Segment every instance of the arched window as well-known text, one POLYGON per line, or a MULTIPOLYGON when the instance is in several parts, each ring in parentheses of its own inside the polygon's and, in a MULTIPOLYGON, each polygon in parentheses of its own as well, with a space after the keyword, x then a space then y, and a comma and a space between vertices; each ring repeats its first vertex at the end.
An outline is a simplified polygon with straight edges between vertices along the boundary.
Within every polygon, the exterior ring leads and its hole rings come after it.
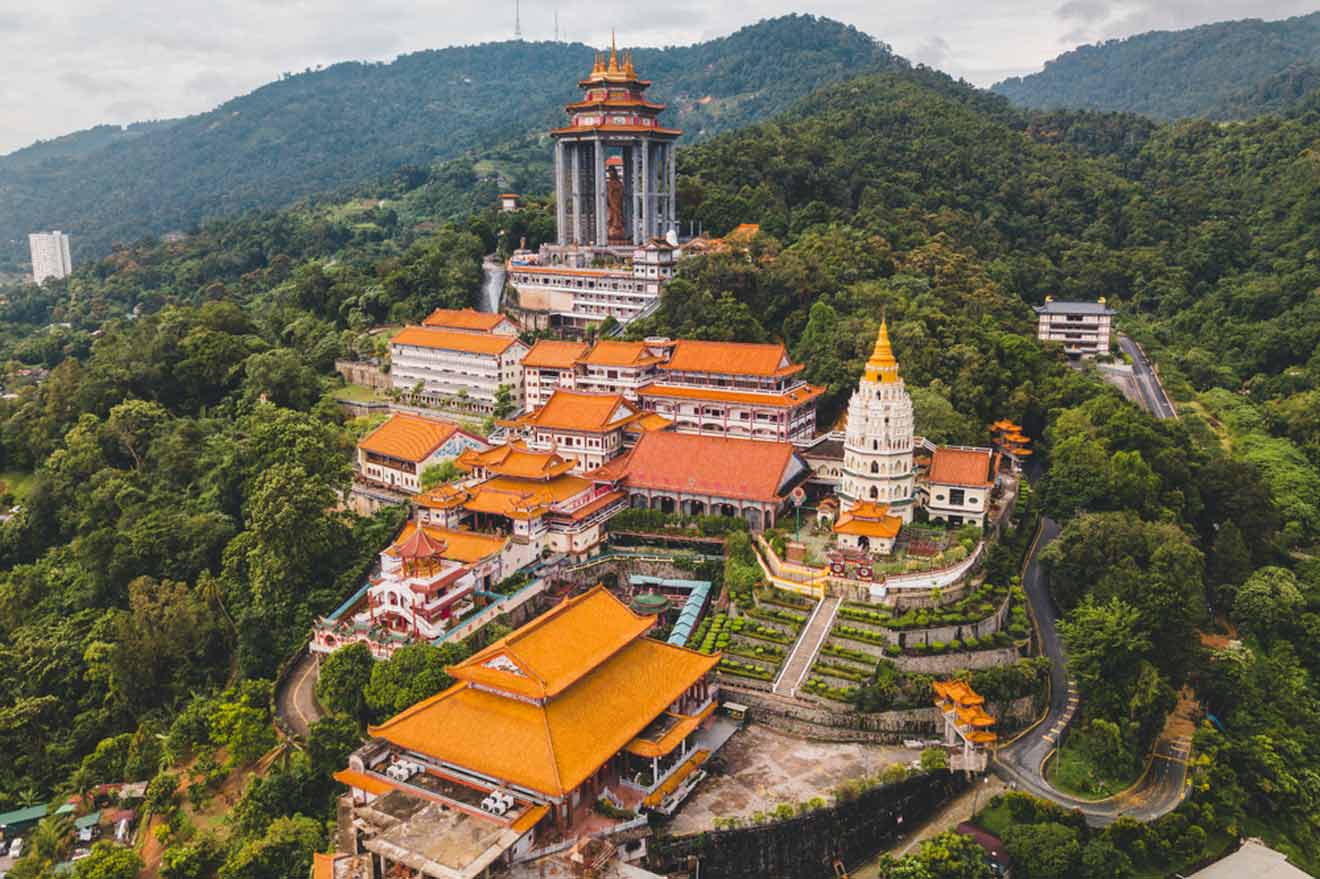
POLYGON ((871 472, 874 474, 879 473, 880 468, 878 462, 872 461, 871 464, 871 472))
POLYGON ((874 485, 870 489, 870 498, 874 500, 878 499, 879 495, 878 490, 874 485))

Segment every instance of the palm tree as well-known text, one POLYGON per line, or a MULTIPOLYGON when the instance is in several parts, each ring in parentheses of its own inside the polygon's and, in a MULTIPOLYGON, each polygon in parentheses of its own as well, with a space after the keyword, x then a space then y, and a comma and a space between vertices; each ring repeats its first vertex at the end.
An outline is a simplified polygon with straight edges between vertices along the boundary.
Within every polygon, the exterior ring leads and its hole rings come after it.
POLYGON ((40 804, 43 800, 43 796, 40 791, 33 786, 30 785, 18 793, 18 801, 20 806, 25 808, 40 804))
POLYGON ((71 846, 73 827, 73 821, 66 815, 49 815, 40 821, 30 837, 31 846, 38 858, 54 861, 61 861, 71 846))

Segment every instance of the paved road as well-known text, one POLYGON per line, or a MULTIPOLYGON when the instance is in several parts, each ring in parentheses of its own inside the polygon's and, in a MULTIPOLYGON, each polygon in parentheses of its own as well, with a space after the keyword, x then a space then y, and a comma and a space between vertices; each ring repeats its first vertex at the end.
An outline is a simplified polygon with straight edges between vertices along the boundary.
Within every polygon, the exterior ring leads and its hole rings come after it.
POLYGON ((1065 653, 1057 631, 1058 612, 1048 591, 1046 578, 1038 558, 1040 550, 1057 537, 1060 528, 1046 517, 1023 579, 1023 587, 1038 624, 1042 652, 1051 658, 1051 700, 1046 718, 1027 734, 996 752, 992 768, 1000 777, 1022 789, 1070 808, 1081 810, 1091 825, 1104 827, 1122 814, 1142 820, 1152 820, 1170 811, 1180 803, 1184 793, 1189 742, 1183 740, 1158 743, 1149 769, 1136 786, 1111 799, 1096 802, 1077 799, 1055 790, 1042 775, 1042 767, 1076 712, 1079 700, 1075 685, 1067 678, 1065 653))
POLYGON ((1118 340, 1120 347, 1133 361, 1133 378, 1144 406, 1157 419, 1169 419, 1177 417, 1177 411, 1164 393, 1156 379, 1152 365, 1140 347, 1127 336, 1119 333, 1118 340))
POLYGON ((309 651, 305 651, 286 677, 276 699, 278 715, 297 736, 305 739, 311 725, 324 716, 324 712, 316 700, 314 691, 317 679, 316 659, 309 651))

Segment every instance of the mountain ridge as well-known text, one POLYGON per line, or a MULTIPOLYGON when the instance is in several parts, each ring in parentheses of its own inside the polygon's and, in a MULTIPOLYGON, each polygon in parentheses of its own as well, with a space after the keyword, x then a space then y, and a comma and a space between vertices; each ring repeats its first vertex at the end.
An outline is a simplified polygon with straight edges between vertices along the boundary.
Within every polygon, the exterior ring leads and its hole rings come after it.
MULTIPOLYGON (((387 63, 342 62, 319 70, 284 77, 201 114, 120 133, 91 129, 0 157, 0 239, 25 240, 27 231, 58 227, 74 235, 75 258, 102 255, 115 243, 192 227, 205 219, 287 204, 299 198, 379 178, 402 167, 442 161, 481 146, 505 142, 555 122, 590 65, 593 49, 583 44, 515 41, 410 53, 387 63)), ((903 63, 884 44, 850 26, 813 16, 789 16, 753 24, 725 37, 687 46, 634 50, 639 71, 655 81, 655 98, 672 103, 667 118, 693 140, 773 114, 823 83, 868 70, 903 63)))
POLYGON ((1134 112, 1164 121, 1199 116, 1220 119, 1238 119, 1280 109, 1280 104, 1251 99, 1252 89, 1284 74, 1291 66, 1320 63, 1320 12, 1271 21, 1255 18, 1216 22, 1185 29, 1153 31, 1082 46, 1050 59, 1039 73, 1005 79, 990 88, 1022 107, 1034 109, 1086 109, 1134 112))

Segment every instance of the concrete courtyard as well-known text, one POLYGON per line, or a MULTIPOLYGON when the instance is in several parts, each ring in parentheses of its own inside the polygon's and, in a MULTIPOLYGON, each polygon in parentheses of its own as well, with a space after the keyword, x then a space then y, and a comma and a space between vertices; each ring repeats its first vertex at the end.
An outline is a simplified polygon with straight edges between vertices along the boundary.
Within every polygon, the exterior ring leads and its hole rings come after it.
POLYGON ((669 831, 674 834, 696 833, 714 829, 714 819, 737 816, 746 817, 757 811, 768 811, 785 802, 795 804, 818 796, 828 800, 835 787, 849 779, 876 772, 893 763, 907 763, 918 758, 921 752, 902 748, 861 744, 808 742, 779 733, 759 725, 753 724, 735 734, 717 755, 728 767, 728 774, 706 778, 683 805, 670 824, 669 831))

